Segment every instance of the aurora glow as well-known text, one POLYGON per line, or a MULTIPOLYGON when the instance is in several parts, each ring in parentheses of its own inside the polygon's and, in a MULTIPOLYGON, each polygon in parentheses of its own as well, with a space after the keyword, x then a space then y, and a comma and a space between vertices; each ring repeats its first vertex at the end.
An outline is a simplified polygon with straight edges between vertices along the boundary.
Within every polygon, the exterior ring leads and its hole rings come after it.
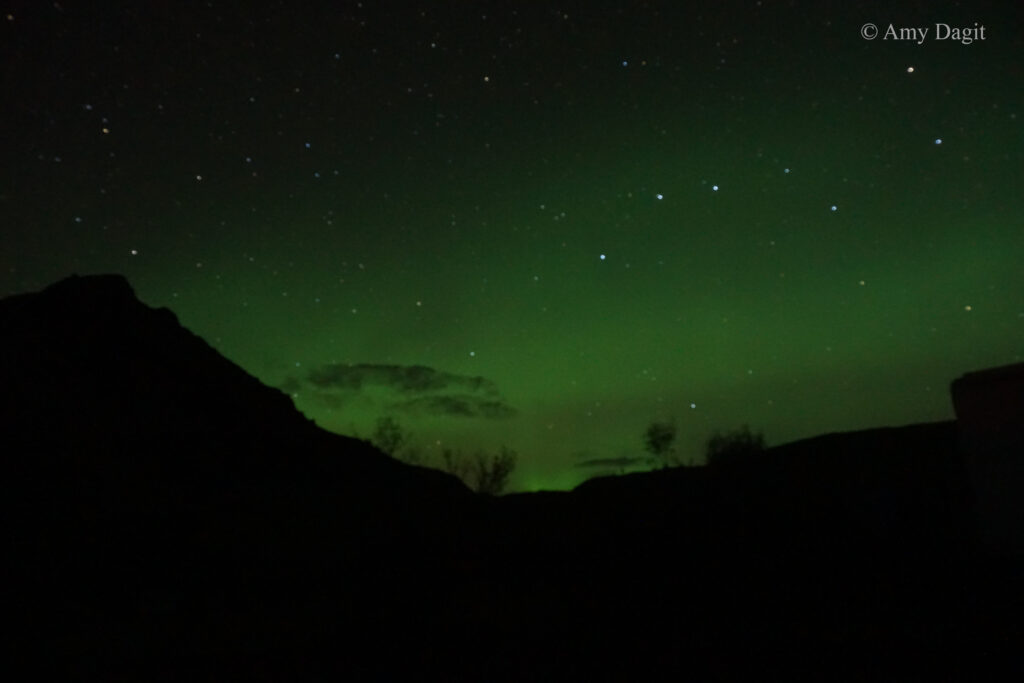
POLYGON ((46 4, 11 10, 0 26, 4 70, 1 294, 34 290, 71 273, 125 273, 144 302, 173 309, 183 323, 263 381, 290 391, 298 407, 330 430, 367 435, 379 415, 395 415, 429 457, 445 446, 494 450, 505 444, 521 454, 515 487, 568 487, 595 473, 577 462, 642 456, 642 432, 653 419, 676 418, 682 458, 698 460, 709 433, 747 423, 774 444, 823 432, 951 418, 948 381, 968 370, 1022 361, 1024 329, 1024 200, 1021 193, 1024 48, 1019 17, 995 4, 929 9, 924 22, 988 26, 984 41, 913 44, 861 38, 864 21, 896 22, 889 10, 728 2, 687 10, 678 3, 573 3, 514 10, 511 3, 305 3, 303 10, 268 2, 215 4, 201 9, 92 9, 46 4))

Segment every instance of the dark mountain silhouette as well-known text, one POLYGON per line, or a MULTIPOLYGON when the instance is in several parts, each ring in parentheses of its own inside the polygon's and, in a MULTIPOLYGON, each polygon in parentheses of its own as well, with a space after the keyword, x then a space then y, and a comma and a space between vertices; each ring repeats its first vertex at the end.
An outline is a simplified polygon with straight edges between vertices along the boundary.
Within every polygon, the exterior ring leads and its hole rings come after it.
POLYGON ((1004 550, 1015 555, 1024 555, 1024 445, 1024 363, 969 373, 953 381, 952 393, 958 419, 961 450, 964 454, 973 489, 977 494, 977 513, 984 543, 1004 550))
POLYGON ((298 412, 286 394, 266 386, 212 349, 206 342, 181 327, 173 313, 166 309, 153 310, 139 302, 125 279, 119 276, 70 277, 37 294, 17 296, 0 301, 4 355, 3 361, 5 437, 23 451, 62 455, 62 465, 74 464, 88 469, 105 466, 107 459, 118 460, 120 465, 144 468, 221 467, 220 475, 257 476, 261 469, 296 465, 296 459, 281 458, 297 444, 318 446, 314 453, 302 452, 302 470, 315 455, 347 451, 346 471, 363 484, 386 476, 390 487, 400 480, 410 491, 430 486, 456 490, 455 480, 431 471, 406 467, 356 441, 324 433, 298 412), (169 457, 168 463, 156 457, 140 458, 140 449, 169 457))
POLYGON ((363 442, 327 433, 297 412, 285 394, 265 386, 180 326, 171 312, 141 305, 121 276, 71 277, 40 292, 0 300, 0 447, 11 595, 6 612, 20 638, 15 647, 39 678, 117 680, 520 680, 787 679, 982 679, 993 668, 1019 666, 1021 562, 980 542, 972 455, 1014 442, 1002 427, 995 447, 978 431, 950 422, 829 435, 772 448, 746 462, 719 468, 681 468, 591 480, 572 492, 477 497, 450 475, 398 463, 363 442))
POLYGON ((86 666, 122 665, 148 679, 147 660, 181 656, 184 673, 202 657, 242 660, 282 637, 295 638, 292 656, 305 636, 291 629, 302 619, 326 629, 330 619, 318 604, 330 604, 342 614, 358 604, 366 620, 358 627, 368 638, 391 627, 370 617, 376 609, 393 611, 415 581, 431 579, 438 549, 456 542, 458 521, 466 516, 473 496, 455 477, 399 463, 364 443, 321 430, 297 412, 285 394, 265 386, 180 326, 172 312, 142 305, 121 276, 71 277, 40 292, 0 300, 0 374, 5 492, 20 575, 25 637, 86 666), (398 590, 380 591, 391 576, 398 590), (136 652, 139 662, 122 660, 136 652))

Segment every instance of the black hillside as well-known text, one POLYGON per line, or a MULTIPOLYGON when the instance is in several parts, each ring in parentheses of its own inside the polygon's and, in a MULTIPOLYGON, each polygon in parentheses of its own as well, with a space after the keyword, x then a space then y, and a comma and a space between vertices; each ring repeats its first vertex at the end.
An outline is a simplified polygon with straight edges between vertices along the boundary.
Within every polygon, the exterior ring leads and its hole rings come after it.
MULTIPOLYGON (((822 436, 774 448, 722 467, 680 468, 592 480, 571 492, 479 497, 449 475, 399 463, 360 441, 325 432, 296 411, 287 395, 267 387, 180 326, 173 313, 144 306, 120 276, 71 277, 43 291, 0 300, 0 447, 11 595, 7 617, 18 637, 19 662, 46 679, 131 680, 786 680, 805 676, 820 680, 958 680, 1020 665, 1021 561, 980 540, 975 455, 1003 458, 1018 438, 1004 427, 1020 411, 1010 406, 993 443, 982 426, 945 422, 822 436)), ((974 383, 972 405, 983 405, 984 386, 974 383)))

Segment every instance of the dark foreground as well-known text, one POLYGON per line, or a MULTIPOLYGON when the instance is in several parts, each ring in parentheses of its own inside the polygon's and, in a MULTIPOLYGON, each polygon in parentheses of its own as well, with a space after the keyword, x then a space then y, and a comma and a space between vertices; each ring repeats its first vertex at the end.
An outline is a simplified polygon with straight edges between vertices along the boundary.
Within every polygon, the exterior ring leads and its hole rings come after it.
POLYGON ((955 422, 834 435, 771 449, 755 461, 717 469, 690 468, 593 481, 570 493, 477 497, 448 475, 398 464, 360 442, 326 433, 297 414, 282 394, 262 386, 178 325, 172 314, 143 307, 119 278, 83 278, 58 284, 43 293, 0 301, 3 483, 9 599, 4 609, 18 656, 10 662, 49 680, 482 680, 991 680, 1024 676, 1024 574, 1021 562, 980 545, 955 422))

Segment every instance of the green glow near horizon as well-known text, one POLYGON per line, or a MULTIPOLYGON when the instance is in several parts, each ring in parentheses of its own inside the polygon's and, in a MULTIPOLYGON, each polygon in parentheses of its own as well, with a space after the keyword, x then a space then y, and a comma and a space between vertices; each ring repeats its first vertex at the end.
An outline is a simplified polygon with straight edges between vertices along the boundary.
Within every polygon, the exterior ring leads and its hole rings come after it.
MULTIPOLYGON (((336 45, 330 35, 270 32, 192 49, 221 67, 249 62, 260 77, 221 82, 214 67, 168 93, 190 70, 171 49, 196 33, 187 20, 151 48, 155 75, 124 64, 96 70, 96 55, 71 69, 77 89, 57 122, 27 120, 6 126, 23 134, 8 163, 20 169, 3 191, 2 224, 18 227, 7 240, 4 292, 32 290, 73 272, 123 272, 147 304, 171 307, 183 323, 268 385, 293 387, 296 405, 325 428, 367 436, 380 415, 394 414, 429 455, 447 446, 494 451, 504 444, 521 454, 514 489, 567 488, 590 476, 580 460, 642 456, 641 434, 652 419, 676 418, 682 457, 699 459, 709 434, 748 424, 774 444, 823 432, 950 418, 949 382, 964 371, 1020 361, 1024 352, 1024 202, 1019 186, 1024 141, 1018 72, 1021 52, 1004 37, 970 46, 931 45, 914 53, 914 73, 901 46, 863 42, 852 19, 836 17, 828 34, 810 38, 821 17, 794 17, 769 45, 753 27, 729 50, 681 7, 649 33, 621 39, 618 15, 597 10, 551 45, 524 43, 501 59, 488 56, 506 39, 471 17, 445 29, 445 47, 395 36, 336 45), (384 387, 323 398, 306 381, 311 370, 331 363, 428 367, 456 378, 483 376, 517 416, 501 419, 397 412, 392 404, 417 397, 384 387), (245 47, 265 39, 279 46, 271 65, 245 47), (100 117, 109 117, 110 134, 99 134, 100 117)), ((530 31, 562 31, 547 14, 524 12, 500 21, 530 31)), ((31 86, 15 86, 27 109, 50 107, 31 86)), ((423 36, 440 29, 410 13, 378 24, 423 23, 423 36)))

